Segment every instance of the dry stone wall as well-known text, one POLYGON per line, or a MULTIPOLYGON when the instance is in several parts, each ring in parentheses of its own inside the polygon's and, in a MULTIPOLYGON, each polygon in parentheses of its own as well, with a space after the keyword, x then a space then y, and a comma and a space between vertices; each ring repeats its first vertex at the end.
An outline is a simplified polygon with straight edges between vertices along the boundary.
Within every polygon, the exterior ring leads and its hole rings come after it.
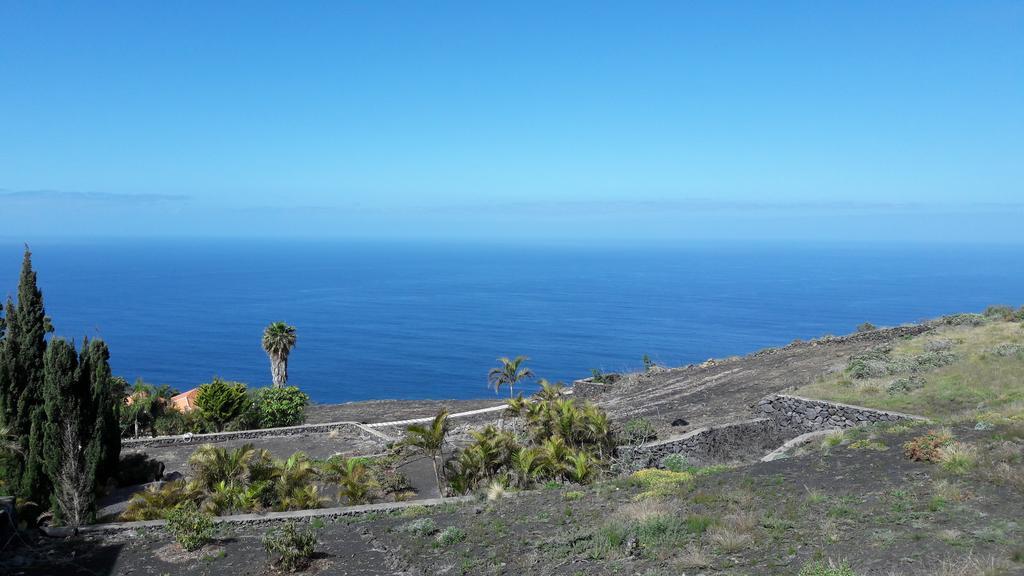
POLYGON ((664 459, 673 454, 682 455, 688 462, 705 464, 755 459, 780 445, 792 434, 776 425, 775 421, 769 418, 759 418, 723 425, 700 428, 678 437, 652 442, 635 447, 619 446, 618 453, 626 468, 635 469, 661 466, 664 459))
POLYGON ((755 410, 774 421, 777 426, 800 433, 824 429, 845 428, 868 424, 884 422, 895 422, 903 420, 925 420, 920 417, 902 413, 871 409, 863 407, 786 395, 772 395, 763 399, 755 406, 755 410))

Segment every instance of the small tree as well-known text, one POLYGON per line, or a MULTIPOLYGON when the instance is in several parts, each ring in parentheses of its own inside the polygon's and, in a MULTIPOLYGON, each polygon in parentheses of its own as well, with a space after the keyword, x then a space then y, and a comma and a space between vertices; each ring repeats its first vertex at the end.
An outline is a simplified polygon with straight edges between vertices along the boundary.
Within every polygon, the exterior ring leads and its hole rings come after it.
POLYGON ((90 481, 90 475, 85 471, 84 452, 79 435, 79 426, 73 417, 64 422, 62 437, 62 459, 59 474, 56 480, 55 494, 62 518, 66 525, 76 530, 80 526, 86 522, 94 504, 93 495, 93 487, 90 481))
POLYGON ((275 322, 266 327, 262 339, 262 346, 270 359, 273 385, 276 389, 282 387, 287 383, 288 376, 287 369, 288 358, 291 351, 296 345, 296 328, 283 322, 275 322))
POLYGON ((305 409, 309 402, 309 397, 298 388, 293 386, 278 388, 260 388, 254 395, 254 400, 252 404, 252 424, 261 428, 266 428, 299 425, 304 421, 305 409))
POLYGON ((442 484, 441 469, 439 462, 448 430, 448 410, 442 410, 436 416, 432 422, 428 425, 415 424, 408 427, 407 432, 406 444, 418 450, 422 453, 430 457, 432 461, 439 494, 443 498, 445 494, 442 484))
POLYGON ((222 431, 227 423, 234 421, 245 412, 248 402, 248 396, 246 386, 242 383, 225 381, 215 377, 212 382, 199 387, 196 404, 203 416, 213 424, 217 431, 222 431))
POLYGON ((488 375, 488 383, 495 388, 496 394, 502 386, 509 386, 510 398, 514 398, 514 387, 518 382, 535 377, 533 373, 529 368, 522 366, 523 362, 529 359, 525 356, 518 356, 512 359, 505 357, 499 358, 500 366, 491 369, 488 375))

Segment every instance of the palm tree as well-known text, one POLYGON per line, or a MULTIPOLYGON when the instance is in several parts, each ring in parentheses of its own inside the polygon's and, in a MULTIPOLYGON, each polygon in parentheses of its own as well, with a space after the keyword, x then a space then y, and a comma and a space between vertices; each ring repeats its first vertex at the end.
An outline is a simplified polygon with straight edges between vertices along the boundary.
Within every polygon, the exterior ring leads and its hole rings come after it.
POLYGON ((288 356, 296 344, 296 328, 283 322, 274 322, 266 327, 262 339, 262 346, 270 359, 273 384, 275 388, 283 387, 287 382, 287 368, 288 356))
POLYGON ((432 461, 438 489, 442 499, 444 494, 439 463, 448 429, 448 410, 442 410, 436 416, 430 425, 415 424, 408 427, 407 432, 406 444, 429 456, 432 461))
POLYGON ((167 512, 183 502, 198 499, 199 493, 194 485, 186 484, 182 479, 158 484, 153 484, 132 496, 125 511, 121 515, 121 520, 128 521, 153 520, 163 519, 167 512))
POLYGON ((246 444, 234 450, 219 448, 209 444, 205 444, 199 447, 190 458, 188 462, 194 473, 194 481, 200 486, 212 491, 218 483, 223 482, 228 485, 241 485, 247 483, 249 477, 251 466, 254 462, 263 457, 264 450, 258 450, 251 444, 246 444))
POLYGON ((534 374, 529 368, 522 366, 522 363, 529 359, 525 356, 518 356, 511 360, 507 357, 503 357, 498 359, 501 365, 490 370, 488 376, 488 383, 495 388, 496 393, 499 392, 501 386, 508 386, 510 391, 510 398, 514 398, 513 389, 515 384, 526 379, 533 378, 534 374))
POLYGON ((326 482, 337 484, 337 499, 340 504, 343 499, 347 499, 349 503, 354 505, 366 503, 375 484, 364 459, 339 457, 330 459, 321 467, 321 476, 326 482))

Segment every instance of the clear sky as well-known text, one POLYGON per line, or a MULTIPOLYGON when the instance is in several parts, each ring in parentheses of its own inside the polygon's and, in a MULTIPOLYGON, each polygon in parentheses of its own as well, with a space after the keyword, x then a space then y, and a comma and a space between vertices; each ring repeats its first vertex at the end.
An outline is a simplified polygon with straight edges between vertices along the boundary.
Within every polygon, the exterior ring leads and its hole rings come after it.
POLYGON ((53 236, 281 236, 592 241, 731 239, 1024 242, 1024 1, 904 2, 391 2, 0 2, 0 236, 28 240, 53 236))

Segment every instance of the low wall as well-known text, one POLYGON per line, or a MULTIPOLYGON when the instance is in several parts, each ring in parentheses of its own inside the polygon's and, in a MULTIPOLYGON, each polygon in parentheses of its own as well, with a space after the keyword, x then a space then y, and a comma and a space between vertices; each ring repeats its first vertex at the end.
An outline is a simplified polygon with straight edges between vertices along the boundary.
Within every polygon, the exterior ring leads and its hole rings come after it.
POLYGON ((787 395, 770 395, 759 401, 755 407, 755 411, 774 421, 778 427, 800 432, 799 433, 824 429, 847 428, 866 424, 907 420, 927 420, 921 417, 902 413, 879 410, 857 406, 787 395))
POLYGON ((384 447, 385 439, 365 429, 362 425, 352 422, 333 422, 335 423, 312 424, 285 427, 258 429, 217 433, 189 434, 144 438, 122 439, 122 449, 128 449, 161 446, 214 443, 232 440, 288 436, 298 436, 310 434, 323 434, 335 431, 343 432, 350 436, 375 439, 384 447))
MULTIPOLYGON (((413 507, 426 507, 469 502, 475 500, 475 495, 397 502, 391 502, 341 507, 300 510, 280 512, 271 512, 260 514, 245 514, 225 516, 213 517, 214 524, 249 525, 257 525, 291 521, 301 521, 316 518, 329 519, 379 513, 387 513, 413 507)), ((160 529, 166 526, 167 520, 144 521, 96 524, 83 526, 78 529, 78 534, 110 534, 145 529, 160 529)), ((44 528, 45 535, 53 537, 65 537, 72 534, 72 529, 65 527, 44 528)))
POLYGON ((635 447, 621 446, 617 449, 621 459, 630 470, 661 465, 662 461, 669 455, 680 454, 689 461, 706 464, 755 459, 778 446, 793 435, 787 430, 781 429, 771 418, 759 418, 750 420, 697 429, 678 437, 652 442, 635 447))

